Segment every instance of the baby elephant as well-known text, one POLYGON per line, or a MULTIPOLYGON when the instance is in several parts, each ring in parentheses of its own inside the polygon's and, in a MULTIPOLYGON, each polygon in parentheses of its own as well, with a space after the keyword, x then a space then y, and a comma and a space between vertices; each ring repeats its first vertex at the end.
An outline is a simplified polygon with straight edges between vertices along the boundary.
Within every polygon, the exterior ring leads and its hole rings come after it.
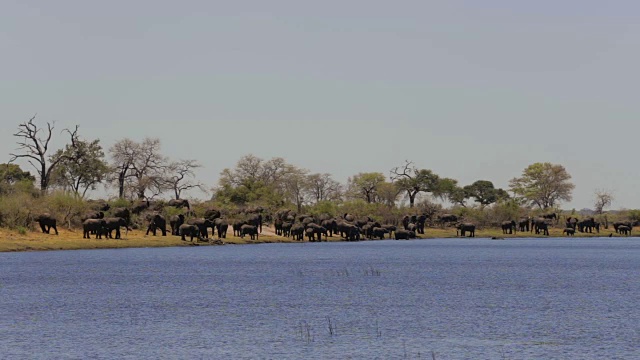
POLYGON ((575 229, 571 228, 573 227, 568 227, 563 230, 563 234, 566 234, 568 236, 574 236, 575 232, 575 229))
POLYGON ((186 241, 186 240, 185 236, 189 236, 191 241, 193 242, 194 237, 198 239, 200 234, 200 230, 197 225, 183 224, 179 226, 179 235, 181 236, 181 240, 186 241))
POLYGON ((240 231, 240 236, 242 239, 246 235, 250 235, 250 239, 253 240, 257 240, 258 238, 258 229, 256 226, 252 225, 245 224, 241 226, 240 231))

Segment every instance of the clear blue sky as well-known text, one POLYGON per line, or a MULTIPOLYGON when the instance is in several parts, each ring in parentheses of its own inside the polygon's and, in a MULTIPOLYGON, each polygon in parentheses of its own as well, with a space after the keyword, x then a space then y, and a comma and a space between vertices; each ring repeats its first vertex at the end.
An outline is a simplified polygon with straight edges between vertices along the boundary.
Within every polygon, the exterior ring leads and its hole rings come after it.
POLYGON ((8 161, 17 125, 38 112, 37 122, 56 121, 59 130, 79 123, 82 137, 100 138, 105 149, 124 136, 139 140, 147 136, 162 139, 164 153, 174 158, 195 158, 203 164, 197 178, 213 187, 222 168, 232 167, 241 156, 252 153, 263 158, 284 157, 289 162, 316 172, 331 172, 340 182, 359 172, 380 171, 384 173, 408 159, 443 176, 459 179, 461 186, 483 178, 503 188, 530 163, 549 162, 565 165, 576 185, 574 199, 563 208, 592 207, 594 188, 614 190, 614 208, 640 208, 637 141, 640 130, 637 94, 640 58, 639 2, 627 1, 368 1, 9 1, 0 3, 0 141, 0 162, 8 161))

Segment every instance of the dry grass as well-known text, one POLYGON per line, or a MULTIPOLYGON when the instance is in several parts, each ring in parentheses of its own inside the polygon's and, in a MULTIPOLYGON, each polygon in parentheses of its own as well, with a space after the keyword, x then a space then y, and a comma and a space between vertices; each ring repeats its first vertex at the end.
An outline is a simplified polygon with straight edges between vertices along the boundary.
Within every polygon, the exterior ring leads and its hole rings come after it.
MULTIPOLYGON (((120 248, 169 247, 195 245, 188 241, 182 241, 178 236, 145 236, 143 231, 131 231, 126 235, 122 234, 124 239, 82 239, 82 230, 70 230, 60 229, 60 234, 57 236, 53 234, 43 234, 39 232, 28 232, 23 236, 16 231, 0 228, 0 252, 21 251, 95 249, 120 248)), ((270 228, 264 228, 258 240, 250 240, 247 236, 243 239, 232 235, 230 230, 224 244, 288 243, 296 242, 287 238, 276 236, 270 228)), ((501 238, 546 237, 529 233, 503 234, 500 229, 490 228, 492 229, 477 229, 476 238, 501 238)), ((428 228, 422 238, 453 238, 457 236, 454 228, 428 228)), ((612 229, 602 230, 600 234, 587 234, 577 233, 576 237, 605 237, 612 233, 614 237, 619 237, 612 229)), ((561 229, 551 228, 549 237, 563 237, 561 229)), ((332 237, 328 241, 340 241, 340 237, 332 237)), ((209 246, 207 242, 199 242, 198 245, 209 246)))

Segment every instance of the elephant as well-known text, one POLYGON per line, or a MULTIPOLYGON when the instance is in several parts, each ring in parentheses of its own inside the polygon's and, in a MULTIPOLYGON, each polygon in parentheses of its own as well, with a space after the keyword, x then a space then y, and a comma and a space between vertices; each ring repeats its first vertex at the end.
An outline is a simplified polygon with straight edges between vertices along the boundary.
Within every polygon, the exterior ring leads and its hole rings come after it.
POLYGON ((183 214, 178 214, 180 215, 175 215, 171 216, 169 221, 171 229, 171 234, 174 235, 178 236, 179 234, 179 229, 180 225, 184 224, 185 220, 185 218, 183 214))
POLYGON ((424 231, 426 221, 427 219, 427 215, 423 214, 422 215, 418 215, 415 222, 417 226, 417 233, 420 234, 424 234, 425 229, 424 231))
POLYGON ((548 225, 553 224, 554 222, 557 224, 559 220, 559 217, 557 213, 551 212, 553 213, 545 213, 540 215, 539 217, 544 219, 548 221, 548 225))
POLYGON ((356 241, 360 240, 360 228, 359 228, 353 224, 352 224, 348 222, 342 221, 338 223, 338 230, 340 233, 341 237, 345 238, 348 241, 356 241))
POLYGON ((416 235, 414 231, 400 229, 395 232, 395 240, 404 240, 415 239, 416 235))
POLYGON ((156 233, 157 229, 160 229, 162 233, 162 236, 166 236, 167 231, 166 226, 166 220, 163 216, 159 214, 154 214, 149 222, 149 224, 146 233, 147 236, 151 230, 153 236, 156 236, 156 233))
POLYGON ((458 221, 458 217, 456 215, 452 214, 445 214, 438 216, 437 221, 440 225, 440 226, 444 228, 445 224, 449 224, 454 223, 458 221))
POLYGON ((90 234, 95 234, 95 239, 102 239, 102 235, 105 234, 106 236, 106 223, 104 219, 87 219, 83 221, 83 238, 90 239, 90 234))
POLYGON ((343 216, 343 219, 348 222, 354 222, 355 220, 355 216, 351 214, 347 213, 346 212, 343 216))
POLYGON ((574 236, 576 230, 574 228, 570 227, 566 227, 563 231, 563 234, 566 234, 568 236, 574 236))
POLYGON ((148 209, 151 205, 150 201, 148 200, 136 200, 138 201, 134 202, 131 208, 131 212, 134 214, 139 214, 148 209))
POLYGON ((544 235, 549 236, 548 226, 549 226, 548 220, 547 220, 543 218, 537 218, 532 220, 531 225, 531 232, 535 231, 536 234, 540 234, 541 231, 544 235))
POLYGON ((285 221, 279 218, 276 218, 275 217, 273 225, 274 223, 275 234, 281 236, 282 236, 282 226, 284 222, 285 221))
POLYGON ((296 223, 291 226, 290 233, 294 240, 300 241, 303 240, 304 232, 304 226, 300 223, 296 223))
POLYGON ((626 226, 631 230, 633 227, 631 222, 614 222, 613 224, 614 230, 617 232, 615 233, 619 233, 619 227, 622 226, 626 226))
POLYGON ((301 222, 305 228, 306 229, 311 223, 315 223, 315 219, 313 217, 309 216, 302 218, 301 221, 301 222))
POLYGON ((361 234, 362 234, 364 238, 366 238, 370 239, 372 235, 372 229, 373 229, 372 225, 368 224, 366 224, 359 228, 361 228, 361 234))
POLYGON ((326 220, 322 220, 320 225, 326 229, 328 233, 328 236, 333 237, 333 235, 337 230, 337 223, 335 219, 324 219, 326 220))
MULTIPOLYGON (((317 237, 317 241, 322 241, 322 235, 326 236, 325 237, 325 242, 327 239, 327 229, 324 227, 315 223, 310 223, 307 228, 305 230, 308 237, 309 235, 308 230, 312 230, 312 236, 316 236, 317 237)), ((314 241, 314 239, 310 238, 310 241, 314 241)))
POLYGON ((227 231, 229 226, 227 221, 223 219, 219 218, 218 218, 214 220, 214 222, 215 226, 218 233, 218 237, 219 239, 226 238, 227 231))
POLYGON ((414 223, 410 222, 406 227, 405 230, 417 232, 418 226, 414 223))
POLYGON ((402 218, 402 222, 403 228, 404 230, 408 230, 408 226, 411 221, 411 220, 410 216, 406 215, 402 218))
POLYGON ((104 218, 104 212, 100 211, 91 211, 84 213, 81 217, 81 221, 83 222, 88 219, 100 219, 104 218))
POLYGON ((129 209, 125 208, 117 208, 113 209, 112 214, 113 217, 117 217, 125 219, 126 225, 127 226, 129 226, 131 222, 131 212, 129 209))
POLYGON ((505 221, 501 223, 501 227, 503 232, 503 234, 513 234, 516 230, 516 224, 515 220, 510 220, 512 221, 505 221))
POLYGON ((254 226, 258 229, 259 229, 260 234, 262 232, 263 218, 261 214, 250 214, 246 219, 246 224, 248 224, 254 226))
POLYGON ((200 229, 195 225, 187 224, 183 224, 179 226, 179 234, 181 238, 181 240, 186 241, 185 235, 190 237, 190 241, 193 242, 194 237, 199 240, 200 238, 200 229))
POLYGON ((213 221, 208 219, 202 218, 190 218, 192 219, 188 219, 186 223, 190 225, 194 225, 198 227, 200 232, 200 237, 204 239, 208 239, 209 237, 208 232, 208 228, 212 228, 212 230, 215 229, 215 225, 213 221))
POLYGON ((621 234, 626 236, 631 234, 631 227, 626 225, 619 225, 617 229, 617 232, 621 234))
POLYGON ((282 225, 282 236, 287 237, 289 237, 291 234, 291 229, 293 224, 291 222, 285 221, 282 225))
POLYGON ((109 210, 110 209, 110 205, 107 201, 103 200, 96 200, 88 199, 87 202, 90 208, 94 210, 99 211, 105 212, 109 210))
POLYGON ((56 219, 48 213, 43 213, 35 218, 34 220, 39 223, 39 225, 42 231, 42 233, 46 233, 49 234, 51 229, 53 228, 55 232, 56 235, 58 235, 57 224, 56 226, 57 222, 56 219))
POLYGON ((524 232, 529 232, 530 230, 530 219, 528 218, 521 218, 518 222, 519 231, 524 232))
POLYGON ((189 210, 191 210, 190 205, 188 200, 184 199, 172 199, 167 202, 167 206, 169 206, 177 208, 181 208, 185 207, 189 210))
POLYGON ((240 233, 241 233, 240 238, 244 238, 245 235, 249 235, 251 240, 258 240, 259 233, 257 227, 253 225, 247 224, 245 224, 241 226, 240 233))
POLYGON ((397 229, 395 225, 387 224, 381 225, 383 226, 381 227, 388 231, 390 238, 397 229))
POLYGON ((456 232, 457 236, 458 234, 463 237, 466 236, 467 231, 469 233, 468 237, 475 237, 475 233, 476 227, 474 224, 470 223, 461 223, 456 226, 457 231, 456 232))
POLYGON ((595 221, 594 217, 586 219, 582 221, 577 222, 577 227, 580 232, 588 232, 592 234, 594 227, 599 234, 599 223, 595 221))
POLYGON ((205 210, 204 214, 204 218, 214 221, 214 220, 222 217, 222 215, 221 211, 218 210, 213 208, 208 208, 210 209, 205 210))
POLYGON ((577 225, 579 223, 579 219, 575 217, 570 217, 572 216, 568 217, 567 217, 566 221, 565 228, 571 228, 576 231, 577 225))
POLYGON ((114 229, 116 232, 115 239, 121 239, 121 235, 120 228, 124 226, 127 230, 127 233, 130 229, 125 219, 120 217, 110 217, 108 218, 104 218, 105 223, 105 227, 107 238, 113 238, 112 233, 114 229))
POLYGON ((388 233, 388 230, 382 227, 374 227, 372 230, 372 237, 375 238, 382 240, 385 238, 385 234, 388 233))
POLYGON ((304 230, 306 237, 307 237, 309 242, 314 242, 315 240, 315 233, 313 228, 307 228, 304 230))
POLYGON ((247 222, 243 220, 238 220, 234 222, 232 226, 233 228, 233 235, 239 237, 241 236, 241 227, 246 224, 247 224, 247 222))

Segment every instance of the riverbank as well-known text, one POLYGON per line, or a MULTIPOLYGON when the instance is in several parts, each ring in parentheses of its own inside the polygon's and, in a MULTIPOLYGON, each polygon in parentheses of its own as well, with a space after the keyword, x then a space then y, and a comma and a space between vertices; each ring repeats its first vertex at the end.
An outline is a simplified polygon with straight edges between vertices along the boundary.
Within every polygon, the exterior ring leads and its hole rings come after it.
MULTIPOLYGON (((62 250, 97 249, 132 248, 196 246, 212 246, 216 243, 182 241, 180 237, 168 235, 164 236, 146 236, 143 231, 135 230, 123 235, 123 239, 83 239, 81 229, 73 230, 59 229, 59 235, 45 234, 38 232, 29 232, 21 234, 16 231, 7 229, 0 229, 0 252, 33 251, 62 250)), ((272 228, 265 227, 258 240, 251 240, 247 237, 243 238, 235 237, 230 230, 227 238, 222 240, 226 244, 293 243, 291 239, 275 235, 272 228)), ((490 238, 505 239, 516 238, 547 237, 530 233, 503 234, 500 229, 491 228, 476 230, 476 238, 490 238)), ((422 239, 445 238, 456 238, 456 233, 454 228, 427 228, 425 235, 419 235, 422 239)), ((613 237, 620 237, 611 228, 597 233, 577 233, 575 237, 608 237, 611 233, 613 237)), ((552 228, 549 237, 565 237, 570 240, 571 237, 563 236, 562 229, 552 228)), ((339 237, 328 237, 328 241, 342 241, 339 237)))

